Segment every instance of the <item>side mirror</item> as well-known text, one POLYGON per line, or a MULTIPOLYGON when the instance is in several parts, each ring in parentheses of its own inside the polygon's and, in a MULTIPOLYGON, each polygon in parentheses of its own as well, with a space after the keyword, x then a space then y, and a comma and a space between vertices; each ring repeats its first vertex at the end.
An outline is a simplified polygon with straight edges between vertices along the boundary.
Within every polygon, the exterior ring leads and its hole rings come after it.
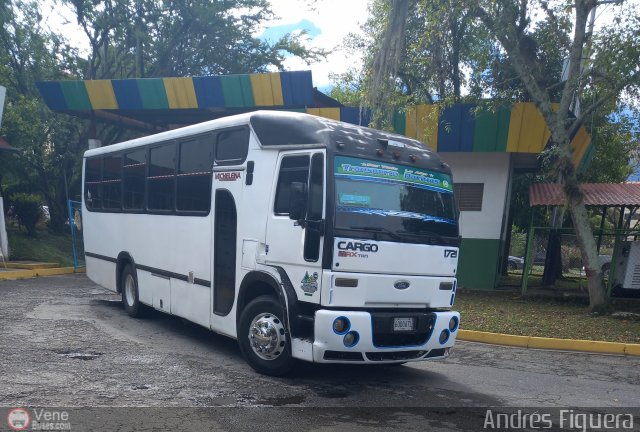
POLYGON ((307 184, 300 182, 292 182, 290 187, 289 208, 289 218, 293 220, 298 221, 304 220, 306 215, 307 199, 307 184))

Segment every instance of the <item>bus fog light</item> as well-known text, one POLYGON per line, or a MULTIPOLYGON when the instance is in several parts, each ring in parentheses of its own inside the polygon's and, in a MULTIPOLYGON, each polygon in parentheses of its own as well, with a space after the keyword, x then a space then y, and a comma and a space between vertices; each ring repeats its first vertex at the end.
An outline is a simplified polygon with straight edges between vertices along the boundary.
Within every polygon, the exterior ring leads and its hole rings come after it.
POLYGON ((345 346, 348 347, 352 347, 356 345, 358 343, 359 339, 359 335, 356 331, 351 331, 344 336, 343 341, 345 346))
POLYGON ((457 330, 459 322, 457 317, 455 316, 454 316, 450 319, 449 324, 449 328, 450 332, 454 332, 457 330))
POLYGON ((339 317, 334 320, 333 325, 333 329, 335 333, 340 334, 344 334, 349 331, 350 326, 350 324, 349 320, 345 317, 339 317))
POLYGON ((439 338, 439 342, 442 344, 444 344, 448 341, 450 334, 449 330, 448 329, 444 329, 440 334, 439 338))

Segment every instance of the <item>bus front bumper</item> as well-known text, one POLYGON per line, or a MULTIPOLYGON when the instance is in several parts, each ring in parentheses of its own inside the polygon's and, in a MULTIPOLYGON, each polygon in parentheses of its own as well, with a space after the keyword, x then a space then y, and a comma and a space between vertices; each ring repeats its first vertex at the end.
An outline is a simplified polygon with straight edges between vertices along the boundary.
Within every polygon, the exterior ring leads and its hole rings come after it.
POLYGON ((419 312, 398 310, 390 312, 317 310, 315 315, 313 351, 313 361, 321 363, 394 363, 446 358, 454 345, 460 321, 460 313, 453 311, 441 311, 419 312), (349 324, 338 332, 334 329, 334 322, 339 319, 349 324), (405 327, 410 320, 411 330, 405 327))

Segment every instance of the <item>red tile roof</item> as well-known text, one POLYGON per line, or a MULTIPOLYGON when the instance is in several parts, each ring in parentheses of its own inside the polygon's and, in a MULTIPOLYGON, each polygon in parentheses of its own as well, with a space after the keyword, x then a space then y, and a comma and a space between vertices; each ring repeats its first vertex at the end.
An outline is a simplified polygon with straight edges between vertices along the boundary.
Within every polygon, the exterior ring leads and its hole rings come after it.
MULTIPOLYGON (((602 183, 585 183, 580 186, 584 194, 584 201, 586 206, 640 206, 640 183, 636 182, 631 182, 627 183, 616 184, 602 183)), ((565 204, 565 194, 560 184, 551 184, 542 183, 529 185, 529 200, 530 206, 556 206, 565 204)))

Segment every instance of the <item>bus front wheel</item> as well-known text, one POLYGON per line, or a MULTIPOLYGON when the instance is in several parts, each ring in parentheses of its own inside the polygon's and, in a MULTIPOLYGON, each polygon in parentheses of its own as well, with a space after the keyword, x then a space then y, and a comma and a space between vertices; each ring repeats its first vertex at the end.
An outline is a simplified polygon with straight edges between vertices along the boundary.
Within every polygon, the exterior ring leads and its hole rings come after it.
POLYGON ((260 296, 249 303, 241 313, 238 330, 238 342, 243 356, 252 368, 260 373, 273 376, 283 376, 290 372, 295 362, 291 354, 291 344, 289 338, 289 334, 286 330, 282 318, 284 314, 281 306, 275 298, 270 296, 260 296))
POLYGON ((139 297, 137 275, 134 267, 129 263, 123 270, 122 274, 121 285, 122 302, 125 310, 131 317, 141 317, 143 312, 143 306, 139 301, 139 297))

